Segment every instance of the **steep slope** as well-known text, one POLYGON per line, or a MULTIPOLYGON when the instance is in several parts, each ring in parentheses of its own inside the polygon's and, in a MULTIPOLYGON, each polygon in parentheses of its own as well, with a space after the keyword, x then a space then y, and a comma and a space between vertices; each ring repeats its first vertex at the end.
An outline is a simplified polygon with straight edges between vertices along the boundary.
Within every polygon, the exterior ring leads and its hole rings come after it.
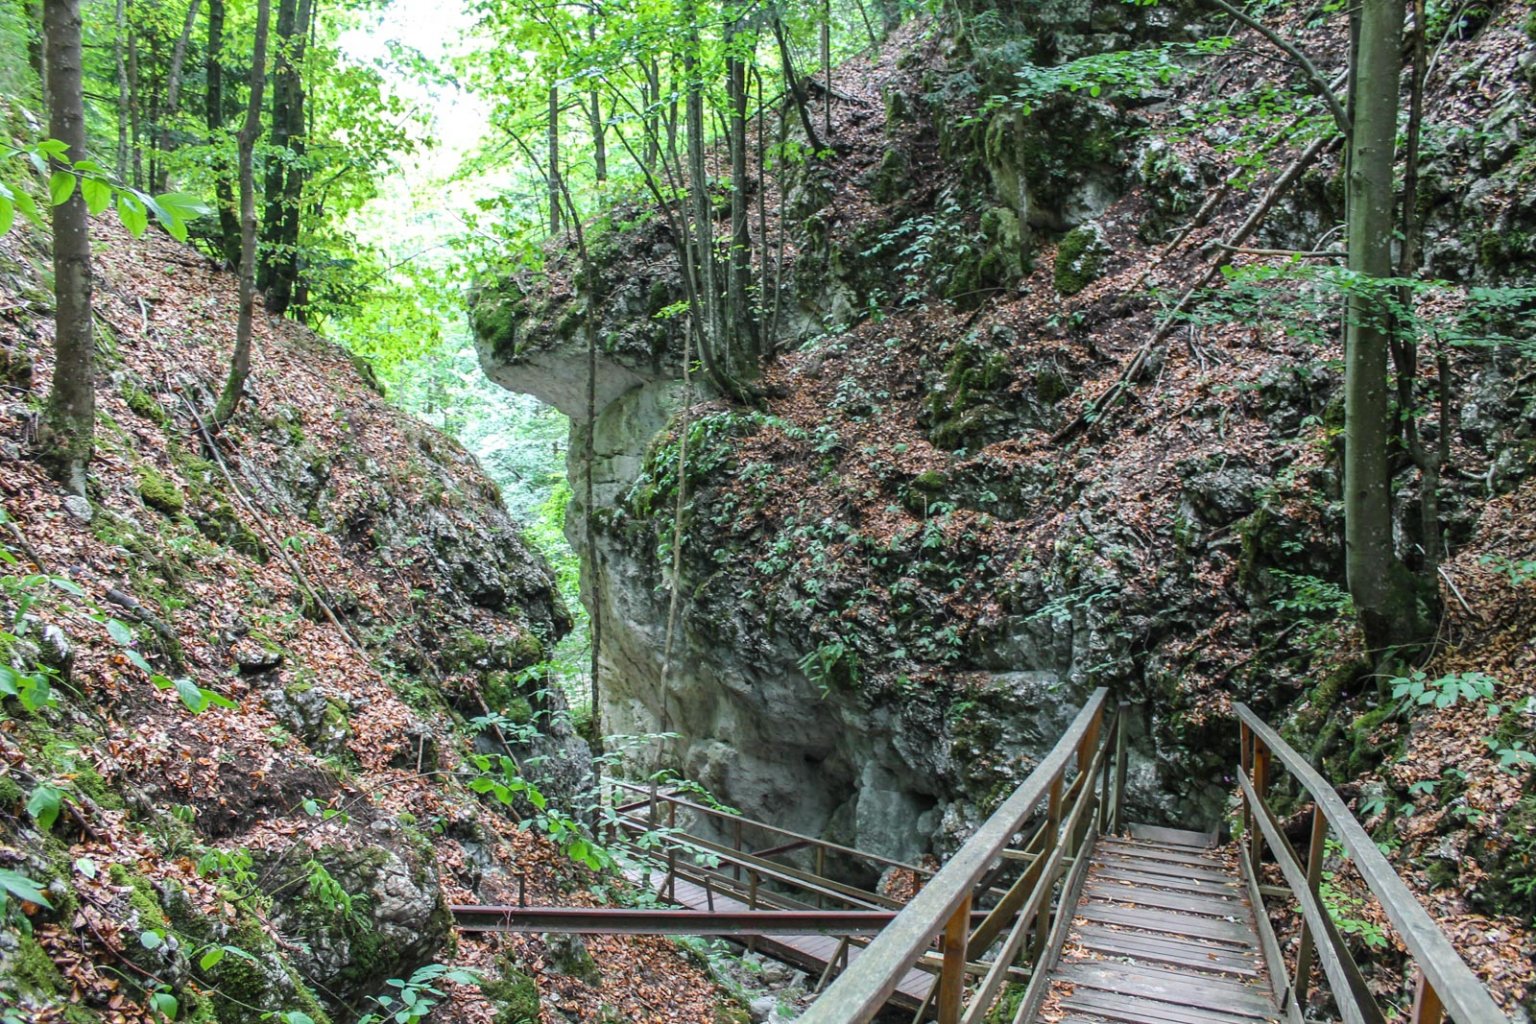
MULTIPOLYGON (((347 354, 291 322, 259 319, 249 402, 211 448, 199 429, 234 341, 235 281, 192 250, 155 236, 141 242, 96 222, 100 428, 89 503, 63 498, 26 453, 50 373, 50 298, 41 285, 47 253, 15 231, 0 240, 0 347, 6 417, 0 473, 4 502, 0 678, 11 695, 0 702, 0 879, 9 891, 0 922, 0 1019, 134 1022, 162 1016, 234 1024, 295 1012, 317 1021, 354 1019, 434 963, 480 969, 484 986, 443 982, 450 1000, 433 1019, 480 1021, 647 1019, 663 997, 681 1020, 709 1021, 727 1000, 667 942, 615 939, 564 947, 534 937, 454 939, 447 905, 517 900, 598 902, 588 888, 603 882, 544 833, 558 813, 580 813, 592 762, 538 666, 570 622, 546 565, 523 542, 485 474, 455 442, 393 411, 347 354), (479 754, 516 757, 550 801, 542 812, 522 799, 506 809, 466 788, 486 772, 479 754)), ((498 783, 514 782, 493 758, 488 767, 498 783)))
MULTIPOLYGON (((1530 575, 1533 402, 1529 287, 1536 282, 1532 6, 1515 1, 1437 23, 1420 193, 1427 273, 1447 284, 1414 300, 1427 329, 1405 404, 1437 405, 1436 348, 1445 351, 1449 421, 1422 417, 1431 442, 1446 431, 1452 455, 1439 497, 1450 559, 1442 566, 1443 650, 1423 679, 1476 668, 1497 678, 1494 696, 1439 710, 1406 704, 1369 671, 1341 584, 1339 284, 1322 272, 1342 211, 1337 147, 1313 146, 1315 120, 1287 121, 1305 87, 1250 34, 1229 48, 1174 48, 1211 32, 1183 5, 1128 11, 1123 4, 963 5, 966 17, 908 28, 883 52, 842 71, 833 115, 838 155, 760 193, 775 220, 759 250, 789 254, 768 314, 780 355, 764 372, 762 406, 747 410, 682 388, 680 325, 653 316, 684 297, 673 245, 659 219, 636 216, 593 246, 605 273, 593 289, 576 288, 569 253, 545 277, 489 282, 475 308, 483 364, 495 380, 554 402, 574 419, 573 453, 593 430, 594 465, 571 464, 576 495, 591 473, 595 508, 590 537, 570 518, 588 567, 585 598, 605 620, 606 725, 627 731, 677 730, 668 759, 733 804, 796 828, 907 858, 943 851, 1024 774, 1085 694, 1104 684, 1133 706, 1136 815, 1213 826, 1227 811, 1238 730, 1226 712, 1239 699, 1275 718, 1350 794, 1478 966, 1512 1006, 1533 992, 1529 913, 1532 710, 1530 575), (582 316, 599 321, 595 409, 588 416, 582 316), (672 672, 662 679, 671 586, 682 606, 672 672), (1500 289, 1506 304, 1469 323, 1470 286, 1500 289), (1160 330, 1182 293, 1204 279, 1220 287, 1160 330), (683 486, 683 576, 669 580, 679 486, 683 486), (1259 231, 1224 247, 1261 206, 1259 231)), ((1276 11, 1282 29, 1334 76, 1348 32, 1327 12, 1276 11)), ((1418 564, 1417 475, 1401 452, 1395 457, 1402 552, 1418 564)))

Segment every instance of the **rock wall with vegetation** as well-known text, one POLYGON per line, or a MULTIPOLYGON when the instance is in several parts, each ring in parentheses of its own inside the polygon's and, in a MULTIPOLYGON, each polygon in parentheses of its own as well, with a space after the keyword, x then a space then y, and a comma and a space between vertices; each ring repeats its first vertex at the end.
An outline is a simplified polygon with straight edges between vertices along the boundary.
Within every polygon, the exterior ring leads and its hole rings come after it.
POLYGON ((453 934, 449 905, 529 900, 597 902, 603 860, 577 842, 593 764, 542 664, 571 621, 548 567, 528 546, 479 466, 459 445, 386 405, 367 368, 295 323, 260 317, 249 402, 213 444, 201 428, 234 339, 235 282, 194 251, 162 237, 138 241, 97 221, 98 448, 88 501, 63 497, 27 454, 51 370, 51 298, 44 288, 47 251, 19 230, 0 239, 0 365, 4 374, 0 475, 0 951, 0 1021, 340 1022, 397 1010, 407 992, 442 1021, 637 1020, 658 986, 674 994, 680 1019, 710 1021, 729 1004, 698 969, 662 940, 600 939, 589 952, 522 935, 504 941, 453 934))
MULTIPOLYGON (((1222 247, 1309 136, 1276 136, 1272 97, 1295 86, 1245 49, 1202 46, 1209 27, 1167 4, 1120 22, 1125 6, 1085 3, 978 9, 938 30, 918 25, 844 73, 833 109, 836 151, 768 195, 792 260, 764 316, 779 329, 756 409, 730 404, 680 384, 681 323, 653 316, 681 298, 674 253, 660 226, 650 221, 607 239, 595 292, 618 291, 625 301, 596 305, 599 372, 589 419, 583 321, 591 282, 557 253, 543 282, 485 291, 476 316, 483 365, 501 383, 554 400, 576 420, 573 454, 592 429, 595 461, 570 468, 577 498, 590 472, 597 501, 589 535, 574 505, 570 533, 587 562, 585 601, 603 614, 604 724, 615 731, 677 731, 670 762, 753 815, 902 857, 943 851, 1022 777, 1084 695, 1101 684, 1132 706, 1134 815, 1144 819, 1217 826, 1227 813, 1237 737, 1229 706, 1240 699, 1274 720, 1347 791, 1486 976, 1505 969, 1479 935, 1531 949, 1528 921, 1533 676, 1529 653, 1532 523, 1517 512, 1536 470, 1529 286, 1536 282, 1532 93, 1536 46, 1527 4, 1507 3, 1447 25, 1427 92, 1423 188, 1424 264, 1441 284, 1414 299, 1429 348, 1405 393, 1421 414, 1436 407, 1439 373, 1447 373, 1446 421, 1424 415, 1429 439, 1445 431, 1452 456, 1439 496, 1445 530, 1439 655, 1381 678, 1370 673, 1343 586, 1337 288, 1317 264, 1272 251, 1326 252, 1341 212, 1337 150, 1326 150, 1268 212, 1244 253, 1222 247), (1475 666, 1497 684, 1439 707, 1413 694, 1475 666), (1162 315, 1218 260, 1228 268, 1172 330, 1157 334, 1162 315), (1461 744, 1433 779, 1403 759, 1454 733, 1461 744), (662 679, 672 586, 681 597, 670 675, 662 679), (1430 815, 1423 797, 1437 787, 1469 794, 1430 815), (679 513, 683 572, 670 576, 679 513)), ((1326 17, 1286 12, 1284 30, 1334 73, 1344 37, 1326 17)), ((1418 473, 1397 451, 1400 547, 1416 562, 1418 473)), ((1514 970, 1500 994, 1513 1005, 1533 989, 1529 970, 1514 970)))

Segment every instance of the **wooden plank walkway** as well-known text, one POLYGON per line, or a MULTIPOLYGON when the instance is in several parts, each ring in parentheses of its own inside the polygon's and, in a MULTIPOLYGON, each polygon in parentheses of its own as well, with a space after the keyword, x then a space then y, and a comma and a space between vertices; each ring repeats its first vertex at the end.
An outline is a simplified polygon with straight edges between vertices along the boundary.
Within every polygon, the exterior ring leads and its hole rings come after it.
MULTIPOLYGON (((755 937, 751 947, 759 952, 807 971, 815 979, 819 978, 831 960, 839 954, 839 939, 819 935, 755 937)), ((683 877, 677 877, 675 885, 675 902, 680 906, 696 910, 747 911, 749 904, 717 892, 711 893, 683 877)), ((914 1011, 925 1002, 935 982, 934 975, 916 969, 906 972, 890 1002, 909 1011, 914 1011)), ((652 868, 649 880, 651 888, 666 897, 666 871, 652 868)), ((862 951, 860 946, 850 943, 847 951, 849 964, 856 961, 862 951)), ((632 875, 637 884, 644 883, 642 878, 632 875)))
POLYGON ((1130 837, 1101 836, 1094 846, 1084 886, 1063 951, 1052 970, 1049 989, 1036 1020, 1058 1024, 1273 1024, 1281 1019, 1268 978, 1252 909, 1235 860, 1211 847, 1210 838, 1204 834, 1132 825, 1130 837))

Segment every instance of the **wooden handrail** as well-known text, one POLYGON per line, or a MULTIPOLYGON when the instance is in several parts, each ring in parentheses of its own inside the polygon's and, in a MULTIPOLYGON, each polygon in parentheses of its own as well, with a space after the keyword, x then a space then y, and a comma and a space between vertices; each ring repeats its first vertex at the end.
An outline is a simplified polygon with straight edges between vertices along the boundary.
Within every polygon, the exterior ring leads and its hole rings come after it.
MULTIPOLYGON (((1244 704, 1234 705, 1235 714, 1255 744, 1252 758, 1245 743, 1243 754, 1245 771, 1240 781, 1248 817, 1258 826, 1253 849, 1258 852, 1260 835, 1274 846, 1320 951, 1325 941, 1331 945, 1332 921, 1316 920, 1327 915, 1310 892, 1311 878, 1300 875, 1300 864, 1276 827, 1264 799, 1266 769, 1270 756, 1280 761, 1305 790, 1389 919, 1422 973, 1421 998, 1415 1007, 1425 1009, 1424 1024, 1438 1024, 1437 1002, 1456 1024, 1509 1024, 1509 1020, 1384 856, 1335 791, 1308 762, 1244 704), (1257 776, 1251 782, 1246 774, 1249 769, 1257 776)), ((1323 963, 1341 1010, 1355 988, 1343 975, 1328 970, 1323 963)), ((1356 1020, 1377 1009, 1373 1002, 1369 1010, 1356 1006, 1356 1020)), ((1321 841, 1327 830, 1314 827, 1313 837, 1321 841)), ((1313 849, 1308 858, 1318 858, 1319 850, 1313 849)))
POLYGON ((1052 750, 1004 803, 988 819, 800 1019, 801 1024, 847 1024, 869 1020, 883 1006, 903 975, 953 921, 963 916, 977 882, 1010 843, 1042 800, 1051 796, 1054 814, 1060 814, 1061 780, 1073 757, 1081 757, 1084 740, 1091 742, 1100 734, 1107 689, 1096 690, 1052 750))

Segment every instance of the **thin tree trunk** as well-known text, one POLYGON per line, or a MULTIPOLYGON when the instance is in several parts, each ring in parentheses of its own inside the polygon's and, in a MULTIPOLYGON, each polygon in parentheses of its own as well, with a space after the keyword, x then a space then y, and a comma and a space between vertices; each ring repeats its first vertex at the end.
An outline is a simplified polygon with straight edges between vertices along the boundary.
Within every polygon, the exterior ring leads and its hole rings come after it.
POLYGON ((115 14, 115 32, 113 45, 118 99, 118 108, 116 113, 117 131, 117 145, 115 159, 115 171, 118 181, 127 181, 129 138, 128 113, 129 109, 129 91, 125 47, 127 28, 127 0, 117 0, 115 14))
MULTIPOLYGON (((91 259, 87 209, 81 190, 77 187, 66 202, 52 207, 55 291, 55 368, 44 421, 43 452, 54 473, 70 493, 85 496, 88 470, 94 447, 95 394, 91 259)), ((67 145, 69 160, 86 159, 79 0, 45 0, 44 12, 51 136, 67 145)))
POLYGON ((776 40, 786 85, 790 93, 808 141, 813 151, 819 152, 823 148, 822 143, 815 130, 807 105, 807 99, 803 86, 795 72, 783 24, 775 9, 772 19, 772 30, 776 40))
POLYGON ((257 14, 250 79, 250 95, 243 125, 237 137, 241 218, 241 255, 239 277, 239 308, 236 343, 226 381, 212 416, 211 428, 217 432, 231 420, 239 406, 250 371, 255 295, 257 224, 254 185, 254 147, 261 128, 261 112, 264 86, 270 0, 257 0, 257 14))
POLYGON ((1371 281, 1392 276, 1393 183, 1403 10, 1402 0, 1364 0, 1361 10, 1348 187, 1348 267, 1357 280, 1349 292, 1346 317, 1344 487, 1346 568, 1350 592, 1371 650, 1378 651, 1414 640, 1416 632, 1412 578, 1395 556, 1388 458, 1390 403, 1388 374, 1389 314, 1384 297, 1371 281))
POLYGON ((741 349, 743 370, 750 374, 759 366, 760 350, 756 323, 748 304, 751 275, 751 240, 748 227, 747 174, 747 129, 746 125, 747 93, 746 65, 734 45, 742 27, 738 23, 728 23, 726 31, 728 119, 728 137, 731 168, 730 212, 731 216, 731 245, 727 266, 727 314, 730 331, 741 349))
MULTIPOLYGON (((602 115, 601 94, 595 86, 589 93, 588 102, 590 109, 589 117, 594 150, 594 178, 600 184, 607 180, 606 124, 602 115)), ((591 10, 592 19, 588 23, 588 40, 595 46, 596 38, 596 19, 599 15, 598 9, 594 6, 591 10)))
POLYGON ((830 42, 831 12, 831 0, 823 0, 823 5, 820 29, 820 53, 823 73, 825 81, 825 90, 823 96, 824 133, 828 139, 832 137, 831 112, 831 100, 833 87, 830 42))
POLYGON ((142 96, 138 62, 138 47, 136 35, 130 33, 128 50, 129 118, 131 142, 130 165, 131 180, 133 187, 143 189, 143 171, 141 117, 142 96))
POLYGON ((50 94, 47 82, 46 53, 44 23, 44 8, 40 0, 24 0, 25 10, 28 64, 40 84, 42 109, 51 111, 50 94))
POLYGON ((560 153, 560 130, 559 126, 560 106, 558 87, 552 85, 549 89, 548 96, 549 111, 547 145, 549 209, 550 235, 557 235, 561 232, 562 223, 560 153))
POLYGON ((156 190, 163 192, 168 190, 168 171, 164 165, 164 156, 173 150, 174 144, 170 130, 170 123, 176 117, 182 82, 185 57, 200 5, 200 0, 189 0, 188 8, 182 31, 175 44, 167 76, 164 106, 159 118, 158 143, 161 164, 156 180, 156 190))
POLYGON ((646 86, 644 90, 646 96, 645 111, 643 120, 645 141, 644 140, 642 165, 647 172, 654 172, 660 151, 660 110, 661 94, 659 68, 655 58, 649 58, 645 64, 646 86))

